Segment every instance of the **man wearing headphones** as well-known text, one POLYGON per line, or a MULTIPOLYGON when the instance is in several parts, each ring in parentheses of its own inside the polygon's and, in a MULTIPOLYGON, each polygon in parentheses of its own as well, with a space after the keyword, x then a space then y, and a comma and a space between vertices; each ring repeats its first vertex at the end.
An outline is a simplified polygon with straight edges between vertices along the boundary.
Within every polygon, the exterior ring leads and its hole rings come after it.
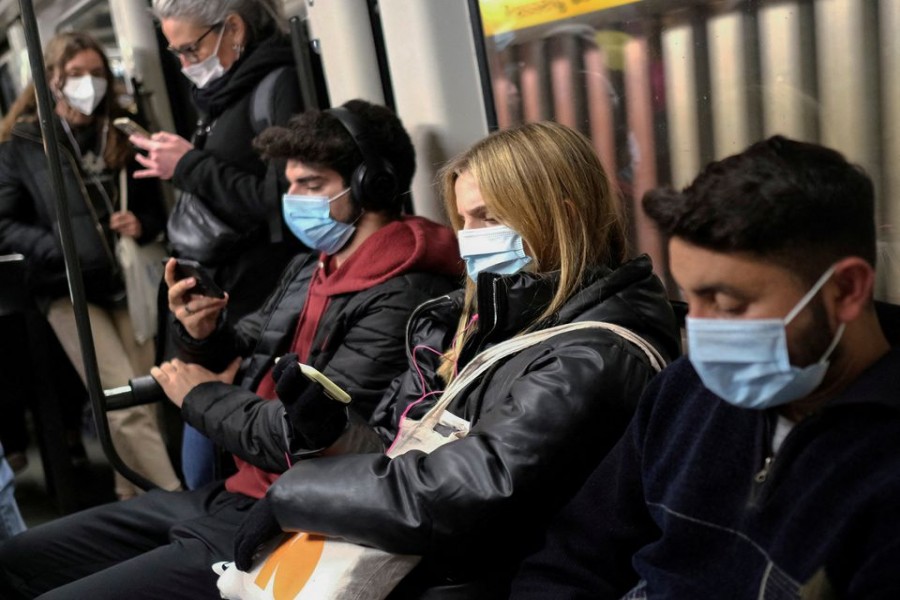
POLYGON ((52 589, 51 598, 103 598, 218 597, 211 564, 232 558, 234 534, 247 512, 281 473, 305 456, 362 449, 351 424, 367 419, 391 381, 405 369, 405 324, 413 309, 424 301, 449 291, 462 279, 462 265, 453 231, 421 218, 400 215, 415 167, 414 148, 401 123, 390 110, 355 99, 336 109, 303 112, 284 127, 269 128, 254 143, 268 159, 285 159, 290 189, 283 199, 285 225, 315 253, 297 256, 284 271, 279 286, 258 311, 230 326, 220 317, 229 300, 192 294, 193 278, 174 281, 174 260, 166 268, 173 336, 177 339, 182 356, 151 371, 173 403, 181 407, 185 420, 235 455, 236 474, 193 491, 171 492, 155 490, 133 500, 91 509, 35 528, 0 547, 0 597, 32 597, 52 589), (313 367, 350 395, 350 405, 321 401, 322 385, 309 385, 296 367, 297 361, 313 367), (313 430, 304 423, 321 424, 313 430))

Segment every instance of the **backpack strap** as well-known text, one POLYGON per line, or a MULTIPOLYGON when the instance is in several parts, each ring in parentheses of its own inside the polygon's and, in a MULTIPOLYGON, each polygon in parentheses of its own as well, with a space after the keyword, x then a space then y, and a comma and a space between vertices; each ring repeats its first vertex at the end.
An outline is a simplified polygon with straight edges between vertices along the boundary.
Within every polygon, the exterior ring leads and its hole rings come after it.
MULTIPOLYGON (((268 73, 255 87, 250 100, 250 122, 255 135, 259 135, 264 130, 274 124, 275 102, 275 88, 278 78, 291 67, 283 66, 268 73)), ((264 188, 264 196, 269 206, 268 217, 270 240, 273 244, 283 241, 283 233, 280 212, 278 204, 278 172, 271 160, 267 166, 264 188)))
POLYGON ((269 72, 255 87, 250 101, 250 119, 253 130, 256 135, 274 124, 275 102, 275 96, 274 92, 277 81, 282 74, 291 67, 283 66, 269 72))

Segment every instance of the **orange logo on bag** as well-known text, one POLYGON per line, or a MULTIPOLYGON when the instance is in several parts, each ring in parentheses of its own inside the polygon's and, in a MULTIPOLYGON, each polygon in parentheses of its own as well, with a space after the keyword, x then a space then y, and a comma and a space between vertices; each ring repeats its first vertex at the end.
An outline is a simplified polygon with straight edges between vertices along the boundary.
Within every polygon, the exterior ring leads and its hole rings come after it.
POLYGON ((264 562, 254 583, 262 589, 266 589, 274 574, 275 579, 273 594, 274 600, 292 600, 308 582, 316 567, 323 553, 325 542, 325 538, 304 533, 297 533, 279 546, 264 562))

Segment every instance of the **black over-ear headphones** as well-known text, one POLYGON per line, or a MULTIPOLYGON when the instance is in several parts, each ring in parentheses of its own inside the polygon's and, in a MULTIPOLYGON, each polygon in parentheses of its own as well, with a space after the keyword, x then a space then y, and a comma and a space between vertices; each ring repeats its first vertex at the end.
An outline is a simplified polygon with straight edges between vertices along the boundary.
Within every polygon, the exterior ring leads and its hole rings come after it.
POLYGON ((388 207, 396 195, 398 190, 397 181, 393 166, 385 159, 377 155, 369 141, 371 134, 366 129, 359 117, 344 107, 336 107, 326 110, 330 114, 335 116, 352 138, 363 157, 363 161, 352 173, 350 182, 351 192, 356 202, 367 205, 371 204, 383 207, 388 207))

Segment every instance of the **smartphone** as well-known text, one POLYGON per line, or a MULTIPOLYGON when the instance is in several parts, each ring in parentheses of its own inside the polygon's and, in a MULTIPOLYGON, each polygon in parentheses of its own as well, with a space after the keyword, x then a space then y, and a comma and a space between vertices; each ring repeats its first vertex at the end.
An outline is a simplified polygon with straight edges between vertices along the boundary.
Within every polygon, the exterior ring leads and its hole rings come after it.
MULTIPOLYGON (((313 367, 302 363, 298 363, 303 374, 310 380, 319 384, 323 387, 325 394, 332 399, 345 404, 351 403, 351 397, 348 393, 322 373, 313 367)), ((276 358, 276 364, 281 358, 276 358)))
POLYGON ((218 298, 224 298, 225 294, 221 287, 214 281, 212 276, 201 264, 196 261, 186 259, 176 258, 175 275, 177 281, 189 277, 193 277, 197 284, 187 292, 189 293, 218 298))
POLYGON ((335 400, 345 404, 349 404, 351 400, 350 395, 318 370, 311 366, 299 362, 302 372, 306 377, 322 386, 327 396, 335 400))
POLYGON ((127 117, 120 117, 113 120, 113 125, 128 136, 135 135, 148 138, 152 135, 147 130, 139 125, 131 119, 127 117))

